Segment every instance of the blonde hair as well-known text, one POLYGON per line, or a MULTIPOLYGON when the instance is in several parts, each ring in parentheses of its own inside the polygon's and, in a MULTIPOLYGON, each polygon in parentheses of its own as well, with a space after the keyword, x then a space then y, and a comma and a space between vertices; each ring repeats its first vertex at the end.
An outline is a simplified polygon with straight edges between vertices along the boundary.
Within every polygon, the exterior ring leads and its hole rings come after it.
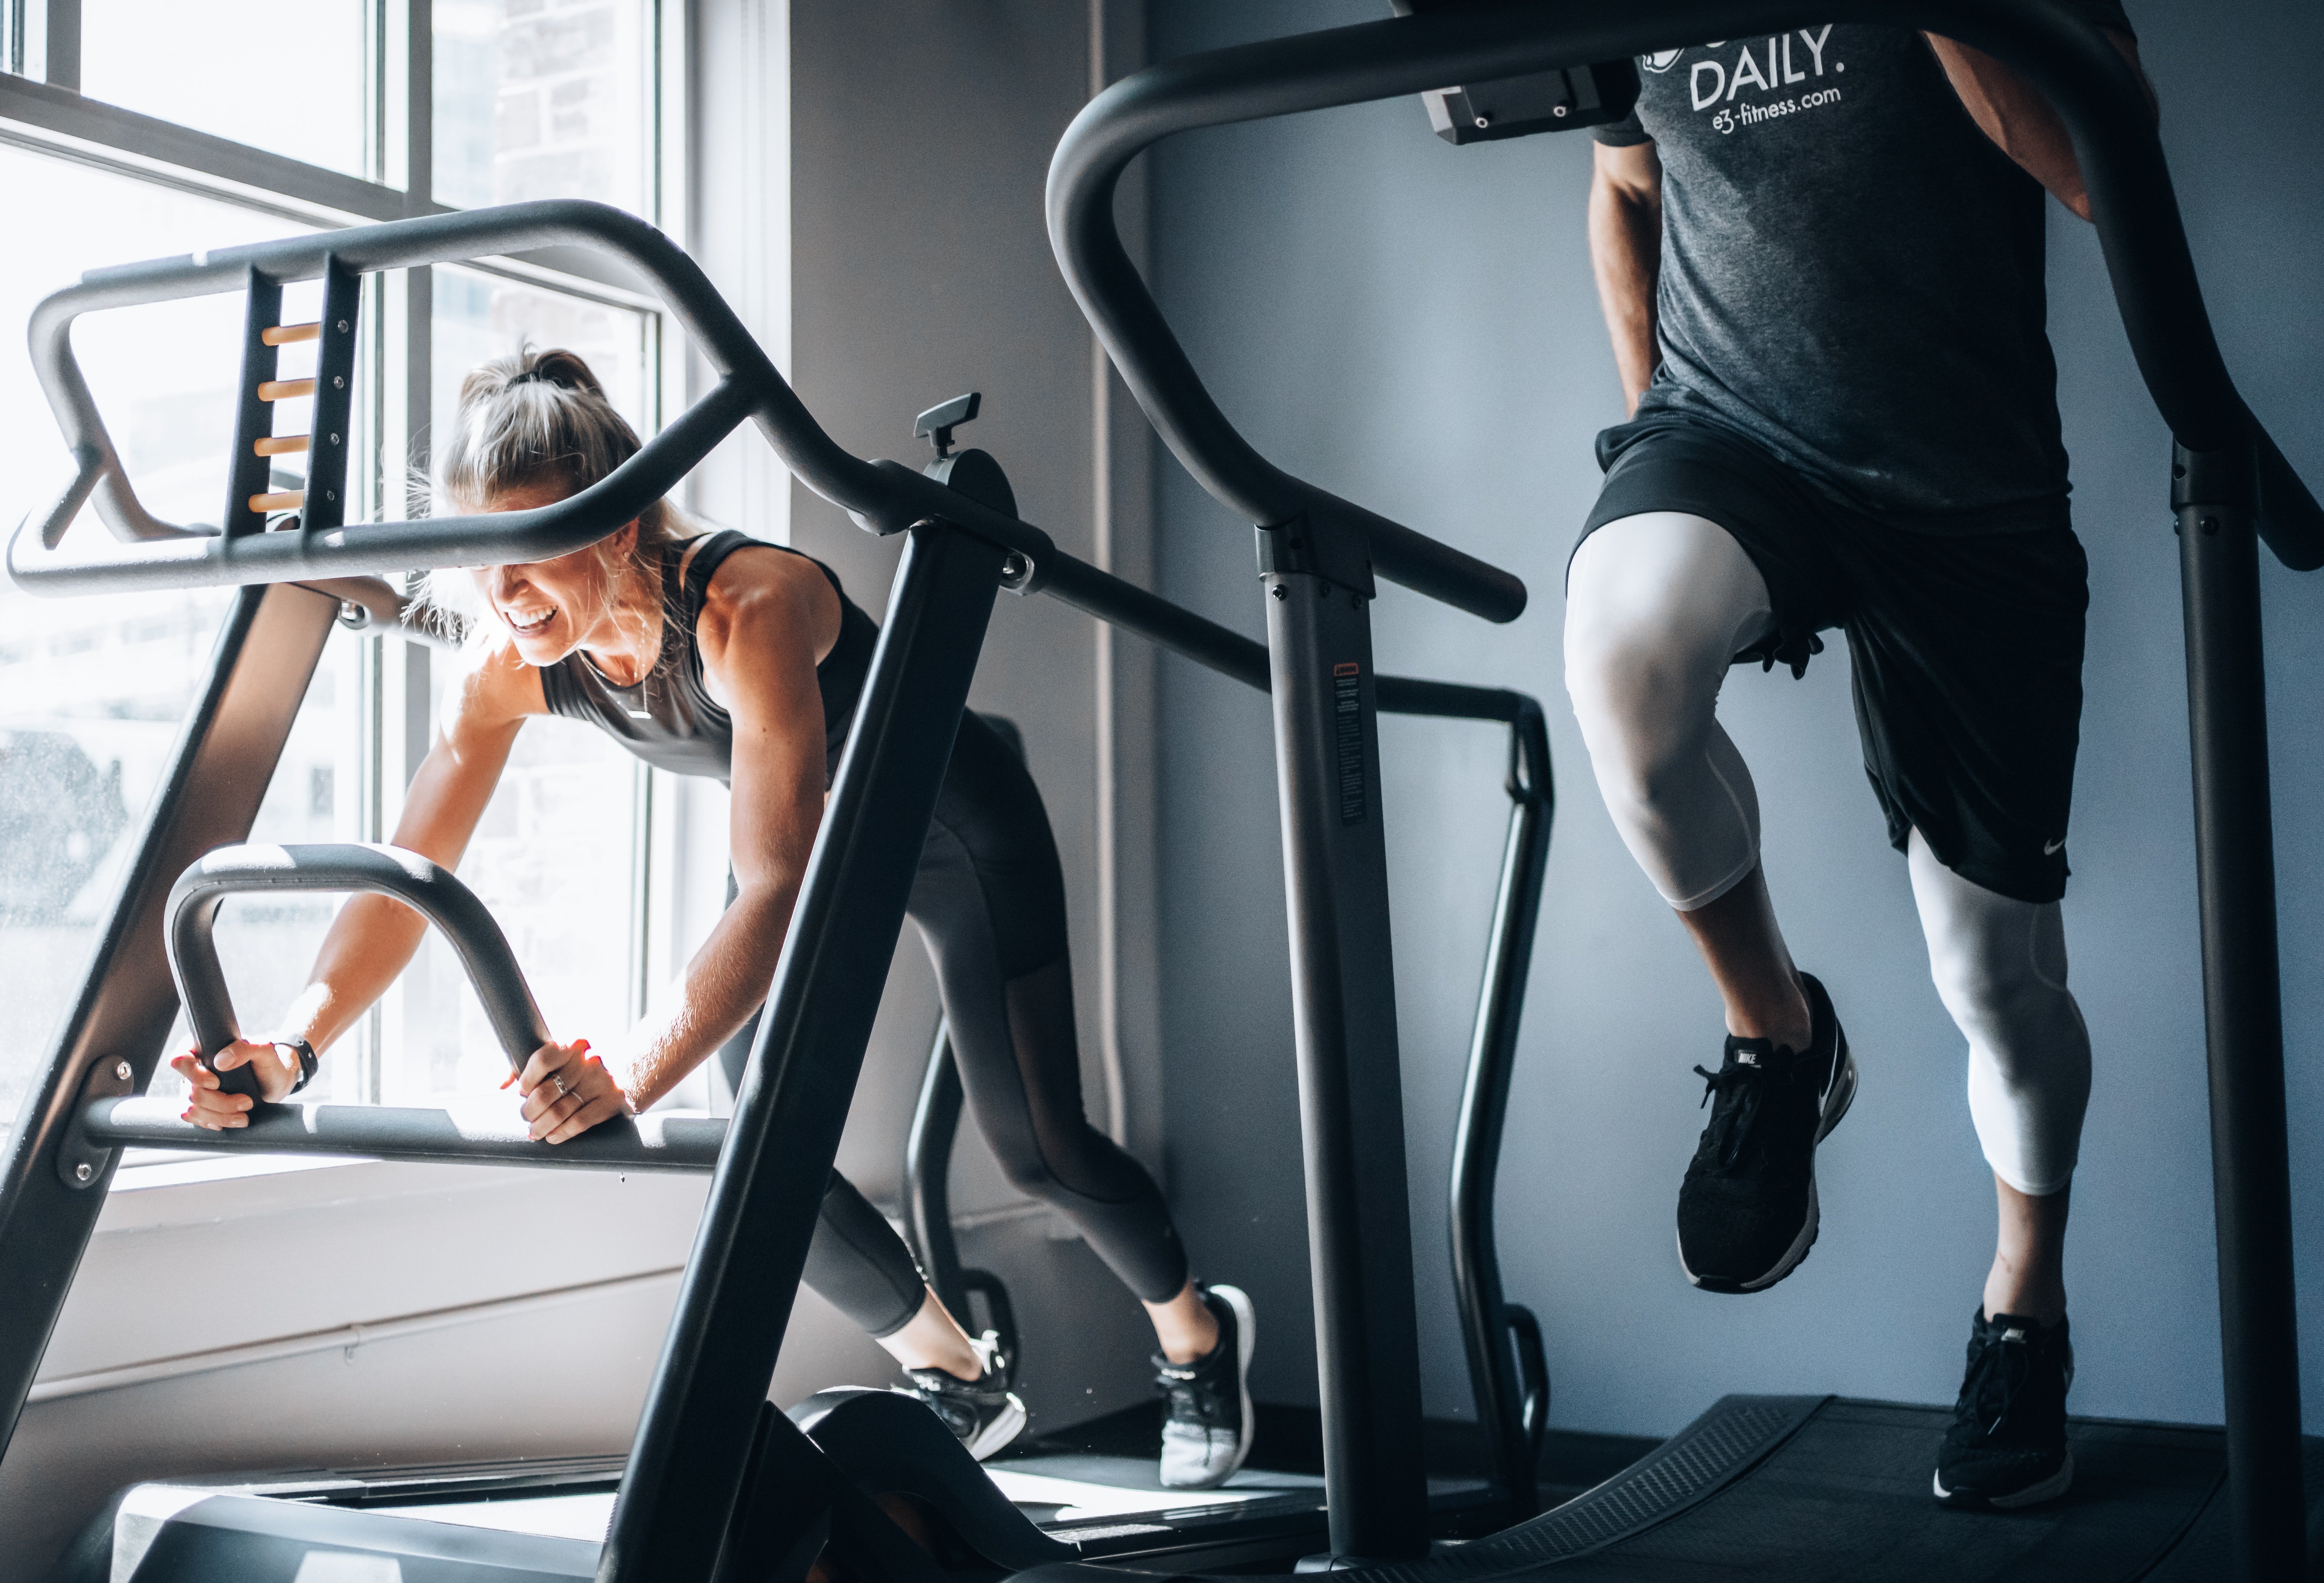
MULTIPOLYGON (((547 488, 567 498, 600 482, 641 448, 637 433, 612 405, 600 381, 580 355, 565 348, 527 349, 473 368, 462 380, 453 431, 436 450, 432 479, 427 480, 432 502, 463 513, 489 508, 493 502, 513 492, 547 488)), ((428 619, 441 630, 468 641, 489 640, 494 626, 483 619, 466 574, 430 574, 424 598, 428 619)), ((636 541, 623 566, 607 565, 612 588, 659 561, 663 548, 700 531, 665 497, 638 513, 636 541)))

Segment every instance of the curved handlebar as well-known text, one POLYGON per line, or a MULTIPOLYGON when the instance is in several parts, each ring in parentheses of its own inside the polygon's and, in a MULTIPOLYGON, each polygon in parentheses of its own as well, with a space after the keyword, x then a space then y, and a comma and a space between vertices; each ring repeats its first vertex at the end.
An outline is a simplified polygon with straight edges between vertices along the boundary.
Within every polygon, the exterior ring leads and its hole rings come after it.
POLYGON ((49 506, 28 513, 8 547, 8 569, 18 584, 37 594, 294 581, 545 559, 605 538, 670 490, 731 430, 752 419, 795 475, 876 533, 893 533, 937 517, 1021 554, 1034 583, 1052 547, 1041 530, 962 495, 908 467, 857 458, 828 437, 695 262, 653 225, 610 206, 580 200, 549 200, 410 219, 95 271, 45 299, 33 313, 29 337, 32 363, 75 463, 75 475, 49 506), (244 290, 257 277, 278 282, 465 261, 561 245, 584 247, 620 258, 653 287, 720 381, 608 477, 567 500, 533 511, 221 536, 215 529, 161 522, 139 502, 70 348, 70 325, 86 312, 244 290), (56 549, 75 516, 90 500, 124 549, 74 557, 56 549))
POLYGON ((1353 522, 1369 533, 1381 574, 1477 612, 1491 589, 1479 565, 1411 530, 1370 516, 1274 467, 1246 441, 1217 408, 1122 246, 1111 210, 1117 180, 1136 154, 1175 133, 1628 57, 1704 38, 1735 36, 1834 19, 1930 28, 1991 52, 2021 69, 2055 105, 2071 131, 2126 333, 2152 396, 2180 442, 2193 451, 2253 446, 2261 480, 2259 530, 2285 564, 2306 570, 2324 564, 2324 512, 2244 403, 2224 365, 2207 315, 2148 100, 2134 72, 2104 35, 2054 0, 1840 0, 1803 17, 1795 0, 1679 0, 1644 8, 1623 0, 1579 0, 1553 7, 1529 3, 1399 17, 1198 54, 1155 66, 1114 83, 1077 115, 1056 150, 1047 184, 1051 244, 1068 284, 1131 390, 1182 463, 1220 501, 1266 525, 1307 511, 1353 522))
MULTIPOLYGON (((389 845, 332 843, 281 846, 254 844, 222 847, 201 857, 179 878, 167 902, 165 941, 169 963, 203 1062, 242 1036, 212 935, 218 909, 228 895, 271 891, 366 891, 389 895, 410 906, 437 925, 451 942, 513 1071, 519 1071, 550 1037, 530 990, 496 921, 470 889, 448 871, 416 853, 389 845)), ((244 1080, 241 1088, 227 1081, 228 1091, 250 1092, 247 1067, 222 1075, 244 1080)))

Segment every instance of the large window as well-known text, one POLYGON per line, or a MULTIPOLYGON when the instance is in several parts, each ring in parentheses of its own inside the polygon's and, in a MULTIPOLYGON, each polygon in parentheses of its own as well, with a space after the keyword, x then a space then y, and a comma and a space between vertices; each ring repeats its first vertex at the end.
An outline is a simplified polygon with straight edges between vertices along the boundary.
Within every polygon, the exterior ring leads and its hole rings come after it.
MULTIPOLYGON (((35 302, 84 269, 449 207, 564 195, 601 198, 669 226, 666 83, 680 80, 661 0, 0 0, 0 213, 72 216, 70 224, 18 224, 0 258, 0 335, 14 344, 35 302)), ((78 985, 230 599, 221 591, 41 601, 0 580, 0 1126, 13 1118, 78 985)), ((610 1044, 681 960, 682 865, 655 856, 699 848, 679 828, 690 800, 586 729, 548 721, 529 726, 461 870, 503 922, 554 1029, 610 1044)), ((615 272, 560 253, 368 280, 355 428, 366 454, 351 487, 359 511, 396 515, 469 366, 531 344, 580 351, 642 433, 658 426, 679 351, 657 307, 615 272)), ((383 840, 394 830, 404 785, 430 741, 450 658, 374 631, 339 630, 331 638, 252 833, 261 841, 383 840)), ((230 295, 88 316, 75 327, 75 347, 142 499, 167 520, 215 523, 222 504, 243 303, 230 295)), ((432 940, 393 992, 327 1061, 327 1097, 414 1103, 497 1082, 503 1061, 448 950, 432 940)), ((300 986, 336 898, 228 902, 218 942, 245 1024, 263 1030, 300 986)), ((0 525, 12 525, 68 472, 53 423, 22 353, 0 354, 0 421, 17 440, 0 483, 0 525)), ((313 285, 293 289, 285 318, 313 308, 313 285)), ((277 486, 299 487, 298 456, 285 456, 277 486)), ((303 432, 303 415, 285 407, 277 432, 303 432)), ((90 511, 71 533, 105 532, 90 511)))

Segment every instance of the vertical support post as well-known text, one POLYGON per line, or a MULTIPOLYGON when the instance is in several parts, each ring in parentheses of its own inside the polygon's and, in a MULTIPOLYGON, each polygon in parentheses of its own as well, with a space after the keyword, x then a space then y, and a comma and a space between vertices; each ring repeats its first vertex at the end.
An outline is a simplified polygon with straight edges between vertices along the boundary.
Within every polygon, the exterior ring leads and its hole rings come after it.
POLYGON ((301 526, 308 532, 344 526, 346 520, 347 460, 349 455, 362 277, 342 266, 335 256, 326 267, 318 342, 315 395, 313 399, 301 526))
POLYGON ((1452 1274, 1477 1413, 1494 1479, 1517 1516, 1530 1515, 1536 1507, 1535 1450, 1523 1410, 1524 1385, 1516 1361, 1497 1255, 1494 1197, 1502 1135, 1545 874, 1551 809, 1545 727, 1536 708, 1513 723, 1509 791, 1513 806, 1452 1161, 1450 1219, 1452 1274))
POLYGON ((2305 1575, 2305 1532, 2289 1164, 2255 515, 2256 463, 2249 446, 2234 451, 2174 451, 2172 501, 2180 540, 2193 775, 2218 1267, 2229 1502, 2237 1583, 2288 1583, 2305 1575))
POLYGON ((1345 1561, 1406 1560, 1426 1554, 1427 1525, 1418 1352, 1378 746, 1376 686, 1369 621, 1371 575, 1362 547, 1297 520, 1258 534, 1266 603, 1291 953, 1293 999, 1332 1555, 1345 1561))
POLYGON ((601 1583, 707 1583, 735 1509, 749 1457, 907 906, 925 833, 945 775, 1000 583, 1004 551, 945 524, 934 522, 911 529, 862 697, 814 847, 611 1521, 597 1575, 601 1583))
POLYGON ((949 1210, 948 1171, 965 1096, 952 1048, 948 1023, 940 1017, 907 1141, 903 1172, 905 1210, 909 1236, 929 1284, 946 1309, 965 1324, 968 1316, 960 1261, 949 1210))
POLYGON ((167 897, 179 874, 204 851, 246 839, 331 628, 337 602, 290 584, 242 588, 218 632, 207 680, 181 730, 82 983, 51 1048, 47 1067, 23 1100, 16 1127, 0 1148, 0 1453, 6 1449, 110 1184, 119 1151, 86 1178, 64 1165, 92 1068, 130 1063, 125 1087, 141 1091, 152 1078, 179 1006, 162 942, 167 897))
POLYGON ((250 500, 270 490, 271 458, 257 453, 256 441, 272 435, 272 407, 259 396, 261 383, 275 380, 278 364, 277 348, 263 340, 263 333, 280 324, 282 292, 281 283, 253 267, 247 274, 244 335, 226 499, 220 520, 224 534, 230 538, 263 532, 266 524, 263 512, 252 509, 250 500))

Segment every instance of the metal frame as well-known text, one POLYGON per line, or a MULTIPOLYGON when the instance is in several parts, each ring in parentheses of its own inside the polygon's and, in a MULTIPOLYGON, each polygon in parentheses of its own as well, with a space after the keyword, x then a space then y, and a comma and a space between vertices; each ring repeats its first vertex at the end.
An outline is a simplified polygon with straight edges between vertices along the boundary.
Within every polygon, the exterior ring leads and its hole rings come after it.
MULTIPOLYGON (((1379 1376, 1416 1376, 1406 1314, 1326 1302, 1358 1285, 1363 1249, 1402 1239, 1402 1210, 1342 1172, 1359 1127, 1399 1103, 1376 1029, 1338 1002, 1335 953, 1386 969, 1386 921, 1368 907, 1378 868, 1370 853, 1318 849, 1314 837, 1337 814, 1331 783, 1311 784, 1332 724, 1319 665, 1365 664, 1364 560, 1411 569, 1405 533, 1272 465, 1233 429, 1209 395, 1122 246, 1111 209, 1116 183, 1137 153, 1176 133, 1635 56, 1674 44, 1837 19, 1935 29, 2006 60, 2043 92, 2070 128, 2126 330, 2152 397, 2179 441, 2172 503, 2181 520, 2231 1489, 2239 1578, 2291 1578, 2305 1565, 2288 1179, 2255 536, 2295 570, 2324 566, 2324 513, 2237 393, 2213 338, 2144 88, 2106 37, 2055 0, 1852 0, 1804 19, 1794 5, 1756 0, 1677 0, 1648 9, 1596 0, 1554 10, 1516 4, 1382 21, 1191 56, 1125 78, 1086 106, 1060 141, 1048 181, 1052 247, 1074 296, 1163 438, 1210 493, 1259 525, 1277 676, 1277 753, 1284 788, 1304 1089, 1365 1091, 1352 1109, 1309 1104, 1309 1195, 1333 1551, 1344 1557, 1417 1555, 1426 1537, 1417 1525, 1416 1411, 1382 1425, 1379 1376), (1352 616, 1320 619, 1342 590, 1356 595, 1352 616)), ((1369 747, 1370 700, 1360 686, 1354 741, 1369 747)), ((1449 596, 1422 575, 1414 585, 1481 614, 1495 609, 1449 596)))

